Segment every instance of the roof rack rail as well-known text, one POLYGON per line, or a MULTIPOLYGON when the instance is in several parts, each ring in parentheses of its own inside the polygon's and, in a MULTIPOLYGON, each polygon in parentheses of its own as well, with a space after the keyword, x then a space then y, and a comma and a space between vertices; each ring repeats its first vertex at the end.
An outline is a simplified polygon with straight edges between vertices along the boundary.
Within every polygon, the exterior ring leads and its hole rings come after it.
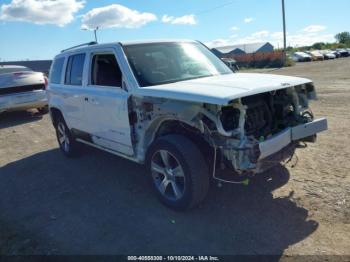
POLYGON ((90 42, 82 44, 68 48, 61 51, 61 53, 74 49, 85 46, 89 46, 98 44, 97 42, 93 41, 94 42, 90 42))

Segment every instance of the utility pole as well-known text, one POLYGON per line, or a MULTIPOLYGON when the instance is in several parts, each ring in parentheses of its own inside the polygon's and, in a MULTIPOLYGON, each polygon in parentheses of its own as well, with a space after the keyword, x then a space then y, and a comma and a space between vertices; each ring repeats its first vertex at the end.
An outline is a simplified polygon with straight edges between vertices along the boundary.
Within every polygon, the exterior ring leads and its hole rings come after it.
POLYGON ((282 0, 282 7, 283 23, 283 30, 284 42, 283 59, 283 64, 285 64, 286 60, 286 51, 287 47, 286 30, 286 25, 285 8, 285 0, 282 0))

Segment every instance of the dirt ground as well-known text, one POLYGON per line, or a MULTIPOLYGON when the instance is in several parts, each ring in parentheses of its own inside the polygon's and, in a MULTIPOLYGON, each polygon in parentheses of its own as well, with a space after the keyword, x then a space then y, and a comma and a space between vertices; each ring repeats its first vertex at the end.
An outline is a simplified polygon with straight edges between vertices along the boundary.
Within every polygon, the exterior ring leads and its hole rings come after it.
POLYGON ((317 117, 328 117, 330 130, 320 135, 317 143, 297 152, 298 162, 294 161, 286 166, 280 166, 253 179, 249 186, 226 185, 219 187, 213 185, 206 201, 199 208, 187 213, 177 213, 162 206, 155 198, 148 183, 147 174, 143 167, 100 151, 85 148, 82 156, 76 159, 65 159, 59 151, 48 115, 40 116, 33 112, 7 113, 0 116, 0 254, 200 254, 218 255, 223 254, 325 255, 350 255, 350 58, 330 61, 300 64, 293 67, 279 70, 261 70, 268 73, 301 76, 313 79, 318 89, 319 101, 313 103, 313 111, 317 117))

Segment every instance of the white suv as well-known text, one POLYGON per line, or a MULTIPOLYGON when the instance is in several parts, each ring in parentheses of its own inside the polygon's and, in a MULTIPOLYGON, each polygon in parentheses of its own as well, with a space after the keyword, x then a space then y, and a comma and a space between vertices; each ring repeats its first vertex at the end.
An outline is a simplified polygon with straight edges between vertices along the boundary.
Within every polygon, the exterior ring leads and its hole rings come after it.
POLYGON ((308 101, 316 98, 315 88, 312 82, 307 79, 275 75, 234 73, 204 45, 195 41, 155 41, 102 44, 91 43, 65 50, 55 58, 51 69, 48 92, 50 112, 61 150, 67 156, 77 155, 78 142, 83 143, 148 166, 152 183, 156 193, 162 202, 175 209, 187 209, 195 206, 205 198, 210 184, 210 176, 219 181, 230 182, 239 181, 246 176, 259 173, 292 156, 299 142, 315 142, 316 134, 327 129, 327 119, 314 120, 308 101), (229 177, 224 180, 221 174, 227 175, 229 169, 229 177))

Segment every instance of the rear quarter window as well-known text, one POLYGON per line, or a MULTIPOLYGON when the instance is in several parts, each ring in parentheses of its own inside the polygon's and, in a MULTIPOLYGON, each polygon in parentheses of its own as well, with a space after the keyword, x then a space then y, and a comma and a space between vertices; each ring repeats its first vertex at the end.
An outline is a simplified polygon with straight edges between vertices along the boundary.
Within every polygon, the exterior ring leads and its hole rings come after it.
POLYGON ((59 58, 54 61, 51 72, 50 73, 50 83, 56 84, 60 84, 61 80, 62 73, 64 61, 66 59, 63 57, 61 58, 59 58))
POLYGON ((69 57, 67 65, 65 80, 65 84, 70 85, 78 85, 78 86, 82 85, 82 81, 84 66, 85 58, 85 54, 78 54, 69 57))

